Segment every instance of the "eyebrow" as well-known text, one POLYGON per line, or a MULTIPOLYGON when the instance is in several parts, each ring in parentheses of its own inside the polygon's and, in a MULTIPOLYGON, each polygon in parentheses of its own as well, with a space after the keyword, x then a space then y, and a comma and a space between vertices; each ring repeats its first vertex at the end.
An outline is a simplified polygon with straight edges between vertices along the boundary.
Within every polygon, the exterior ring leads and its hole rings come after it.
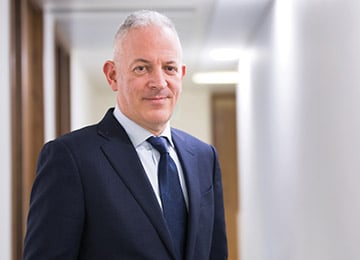
POLYGON ((137 59, 136 59, 129 64, 129 68, 131 68, 138 63, 141 63, 150 64, 150 62, 148 60, 140 58, 139 58, 137 59))
MULTIPOLYGON (((142 63, 151 64, 151 62, 147 60, 142 58, 137 58, 139 59, 136 59, 130 64, 131 66, 139 62, 142 63)), ((177 62, 172 60, 165 62, 166 65, 173 64, 177 64, 177 62)))
POLYGON ((138 62, 147 63, 151 63, 147 60, 142 58, 137 58, 139 59, 135 59, 131 64, 133 64, 138 62))

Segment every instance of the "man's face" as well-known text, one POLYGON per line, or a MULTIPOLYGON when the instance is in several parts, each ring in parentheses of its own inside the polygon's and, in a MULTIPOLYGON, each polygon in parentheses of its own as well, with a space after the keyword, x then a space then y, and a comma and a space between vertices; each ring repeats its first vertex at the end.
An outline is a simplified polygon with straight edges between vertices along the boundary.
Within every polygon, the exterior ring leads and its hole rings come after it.
POLYGON ((180 44, 172 31, 166 28, 151 26, 149 27, 133 29, 128 32, 123 41, 119 52, 115 54, 115 59, 114 63, 104 65, 104 71, 113 90, 117 92, 117 100, 120 110, 129 118, 144 128, 155 134, 161 133, 172 114, 180 94, 182 87, 182 79, 185 74, 185 67, 181 62, 181 49, 180 44), (113 67, 112 73, 106 72, 106 66, 113 67), (113 80, 109 80, 109 75, 112 75, 113 80))

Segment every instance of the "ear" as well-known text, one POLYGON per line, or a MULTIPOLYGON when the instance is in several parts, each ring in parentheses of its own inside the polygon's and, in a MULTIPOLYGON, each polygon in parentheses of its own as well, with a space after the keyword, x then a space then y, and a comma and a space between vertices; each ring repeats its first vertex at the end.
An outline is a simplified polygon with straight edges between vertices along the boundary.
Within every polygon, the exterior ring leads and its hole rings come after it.
POLYGON ((186 66, 184 63, 181 68, 181 74, 182 72, 181 78, 183 78, 186 74, 186 66))
POLYGON ((117 91, 117 89, 116 70, 114 61, 108 60, 104 63, 103 67, 103 71, 104 73, 108 83, 111 87, 113 91, 117 91))

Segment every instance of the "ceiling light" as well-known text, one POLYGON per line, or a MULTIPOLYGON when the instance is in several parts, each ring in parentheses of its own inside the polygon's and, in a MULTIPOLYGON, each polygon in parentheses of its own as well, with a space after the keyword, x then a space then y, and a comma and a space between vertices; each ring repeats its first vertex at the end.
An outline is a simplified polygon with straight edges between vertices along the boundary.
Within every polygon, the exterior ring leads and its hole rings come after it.
POLYGON ((236 84, 240 81, 240 76, 239 72, 233 71, 224 71, 222 72, 209 72, 195 73, 192 78, 193 82, 197 84, 236 84))
POLYGON ((221 61, 225 61, 238 60, 241 54, 242 54, 242 50, 233 48, 218 48, 220 49, 215 49, 211 50, 209 54, 212 59, 214 60, 221 61))

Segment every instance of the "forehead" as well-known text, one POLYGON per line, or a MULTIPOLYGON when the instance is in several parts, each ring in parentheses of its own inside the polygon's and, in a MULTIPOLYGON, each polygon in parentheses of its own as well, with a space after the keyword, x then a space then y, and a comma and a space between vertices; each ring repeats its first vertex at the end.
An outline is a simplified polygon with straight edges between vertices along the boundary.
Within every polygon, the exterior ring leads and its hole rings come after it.
POLYGON ((181 46, 178 38, 174 31, 169 28, 165 27, 153 26, 147 26, 145 27, 133 28, 127 32, 117 44, 121 44, 120 51, 122 56, 135 55, 146 55, 167 55, 181 57, 181 46))

